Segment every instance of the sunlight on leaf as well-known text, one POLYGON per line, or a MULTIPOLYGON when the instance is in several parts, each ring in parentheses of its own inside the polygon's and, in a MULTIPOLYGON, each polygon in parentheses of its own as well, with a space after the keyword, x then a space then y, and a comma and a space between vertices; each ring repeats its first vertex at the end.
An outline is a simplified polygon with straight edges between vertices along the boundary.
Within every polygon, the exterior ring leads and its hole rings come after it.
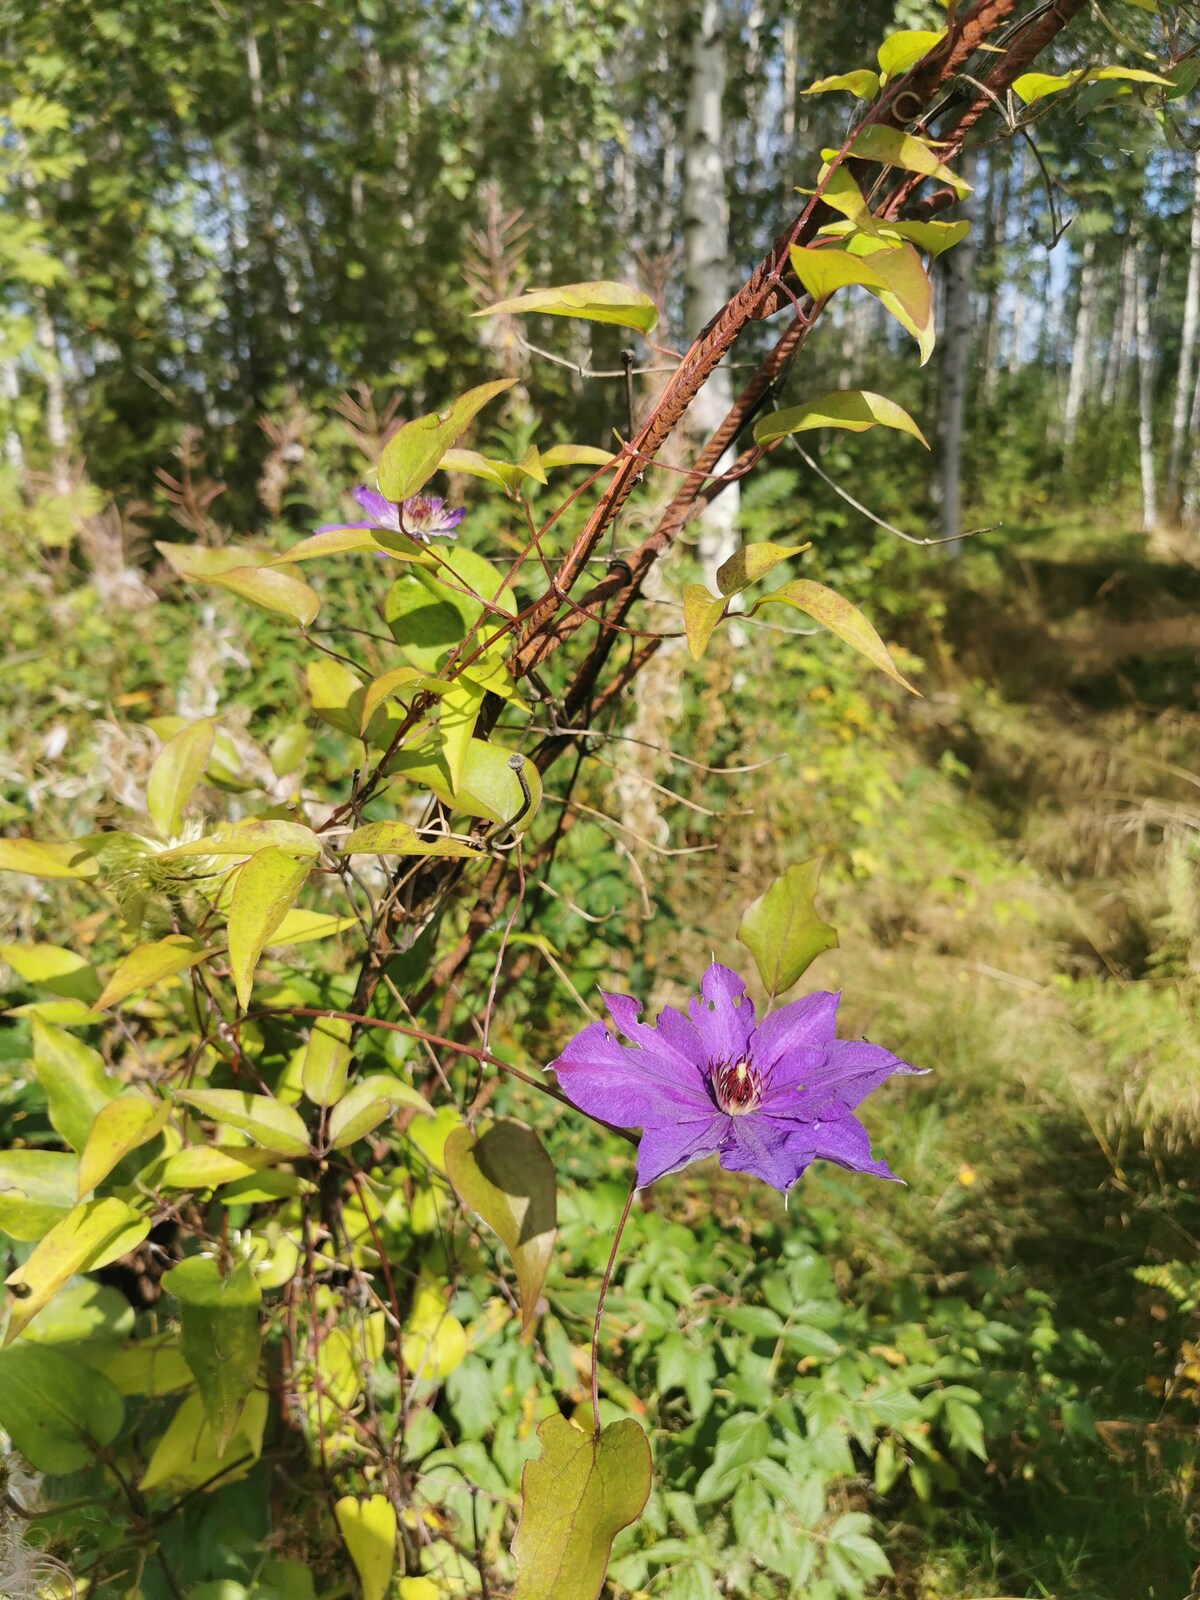
POLYGON ((820 953, 838 946, 837 931, 817 915, 813 903, 823 859, 818 856, 788 868, 743 914, 736 936, 753 956, 764 988, 773 999, 794 985, 820 953))
POLYGON ((658 313, 654 302, 648 295, 619 283, 608 281, 592 281, 560 287, 536 290, 502 301, 474 313, 476 317, 518 313, 523 314, 537 312, 626 327, 648 333, 657 323, 658 313))

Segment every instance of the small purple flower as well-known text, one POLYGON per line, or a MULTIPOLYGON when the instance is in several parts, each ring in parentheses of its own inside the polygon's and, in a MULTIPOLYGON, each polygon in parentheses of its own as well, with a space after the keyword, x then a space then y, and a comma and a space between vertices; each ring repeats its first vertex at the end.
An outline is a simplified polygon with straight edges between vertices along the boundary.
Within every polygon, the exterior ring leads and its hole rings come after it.
POLYGON ((715 961, 701 979, 701 997, 689 1001, 688 1014, 666 1007, 652 1026, 638 1022, 641 1004, 625 996, 603 994, 613 1024, 632 1044, 622 1046, 601 1021, 584 1028, 551 1066, 566 1097, 585 1112, 616 1127, 642 1129, 636 1169, 639 1187, 718 1151, 724 1170, 749 1172, 785 1193, 815 1158, 829 1159, 848 1169, 896 1180, 884 1161, 871 1159, 869 1136, 852 1111, 891 1075, 920 1073, 879 1046, 835 1038, 839 994, 818 991, 769 1013, 758 1025, 742 979, 715 961))
POLYGON ((465 508, 449 508, 443 498, 426 495, 413 495, 398 505, 365 486, 358 486, 351 491, 352 496, 368 517, 366 521, 325 525, 316 531, 323 532, 345 529, 360 529, 403 534, 422 543, 433 537, 456 538, 458 527, 466 513, 465 508))

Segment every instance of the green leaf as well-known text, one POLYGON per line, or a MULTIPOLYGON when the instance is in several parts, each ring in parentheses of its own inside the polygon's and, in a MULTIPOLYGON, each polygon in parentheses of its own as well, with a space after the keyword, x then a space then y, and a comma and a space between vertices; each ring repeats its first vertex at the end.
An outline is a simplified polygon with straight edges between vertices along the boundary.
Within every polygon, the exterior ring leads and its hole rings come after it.
POLYGON ((171 838, 179 833, 186 804, 203 775, 212 752, 215 732, 212 720, 205 719, 187 725, 166 742, 153 763, 147 785, 147 808, 156 828, 164 837, 171 838))
POLYGON ((648 333, 657 324, 658 312, 654 302, 648 295, 619 283, 608 281, 591 281, 562 287, 534 290, 500 302, 474 313, 478 317, 502 314, 524 314, 536 312, 631 328, 648 333))
POLYGON ((138 946, 121 961, 95 1003, 96 1009, 101 1010, 119 1003, 133 992, 144 990, 201 962, 214 953, 214 947, 199 947, 192 938, 182 935, 169 935, 162 940, 138 946))
MULTIPOLYGON (((206 1484, 220 1473, 224 1464, 217 1453, 215 1440, 207 1421, 201 1396, 197 1393, 185 1397, 156 1446, 138 1486, 146 1492, 169 1483, 181 1488, 206 1484)), ((231 1466, 247 1458, 238 1472, 231 1471, 220 1480, 225 1485, 244 1475, 261 1453, 268 1410, 268 1398, 265 1390, 254 1390, 248 1398, 236 1430, 225 1452, 226 1462, 231 1466)))
POLYGON ((722 596, 729 597, 742 591, 759 580, 783 561, 810 548, 810 543, 794 546, 785 546, 764 541, 742 547, 723 563, 716 573, 717 584, 722 596))
POLYGON ((26 982, 39 985, 64 998, 76 999, 88 1006, 93 1006, 100 991, 99 980, 91 964, 71 950, 46 943, 27 944, 0 944, 0 959, 8 965, 26 982))
POLYGON ((713 597, 704 585, 694 585, 685 586, 683 598, 684 621, 689 650, 694 660, 700 660, 705 652, 715 629, 724 612, 726 602, 723 597, 713 597))
MULTIPOLYGON (((451 650, 457 648, 479 623, 481 636, 488 639, 500 622, 494 613, 485 619, 485 601, 505 616, 516 615, 516 603, 510 589, 505 586, 505 575, 485 559, 463 546, 447 551, 439 576, 422 570, 405 574, 391 586, 385 601, 385 619, 406 661, 420 673, 431 673, 451 650)), ((502 661, 508 643, 502 636, 469 668, 470 675, 478 680, 487 672, 487 657, 502 661)))
POLYGON ((442 749, 452 788, 457 789, 461 786, 464 768, 477 719, 486 691, 466 677, 459 677, 442 696, 439 727, 442 749))
POLYGON ((265 610, 284 615, 306 628, 316 619, 320 606, 319 597, 309 585, 281 566, 272 566, 234 568, 208 580, 265 610))
POLYGON ((821 428, 834 427, 856 432, 863 432, 880 425, 910 434, 928 448, 928 442, 907 411, 886 397, 867 391, 837 391, 808 402, 771 413, 760 418, 754 426, 755 443, 768 444, 788 435, 821 428))
POLYGON ((386 1600, 394 1574, 397 1521, 395 1509, 386 1495, 376 1494, 362 1500, 354 1496, 344 1496, 335 1503, 334 1516, 359 1580, 363 1600, 386 1600))
POLYGON ((32 1021, 33 1067, 47 1100, 49 1120, 56 1132, 77 1152, 83 1149, 97 1112, 119 1094, 120 1085, 106 1074, 103 1061, 99 1054, 69 1033, 35 1016, 32 1021))
POLYGON ((817 915, 813 903, 823 859, 817 857, 789 867, 768 889, 745 910, 737 931, 738 940, 751 952, 765 990, 774 998, 794 985, 820 953, 838 946, 837 931, 817 915))
POLYGON ((378 467, 379 490, 388 500, 398 504, 419 490, 438 467, 444 454, 458 439, 487 403, 513 386, 514 379, 491 382, 471 389, 442 413, 432 413, 404 424, 385 446, 378 467))
POLYGON ((440 695, 450 687, 449 681, 430 677, 412 666, 404 666, 389 671, 367 685, 363 691, 358 734, 364 733, 380 706, 393 697, 410 700, 422 691, 440 695))
POLYGON ((605 466, 615 464, 618 458, 612 452, 596 447, 574 444, 560 444, 541 452, 541 460, 543 467, 549 470, 561 467, 582 465, 593 466, 605 466))
POLYGON ((107 1198, 80 1203, 41 1239, 27 1260, 4 1280, 14 1290, 15 1302, 11 1309, 5 1343, 10 1343, 73 1274, 102 1266, 132 1250, 148 1234, 151 1223, 118 1198, 107 1198))
POLYGON ((44 1345, 91 1346, 87 1352, 79 1351, 90 1365, 97 1365, 99 1357, 107 1350, 115 1350, 132 1334, 135 1323, 134 1311, 126 1297, 117 1290, 92 1279, 80 1279, 58 1292, 25 1329, 22 1340, 44 1345))
POLYGON ((239 1002, 244 1009, 249 1004, 255 969, 261 953, 281 925, 287 912, 311 873, 311 859, 298 859, 277 847, 268 847, 252 856, 240 870, 232 895, 228 921, 229 959, 239 1002))
POLYGON ((495 484, 509 494, 515 493, 526 475, 521 466, 494 458, 489 458, 477 451, 455 448, 445 452, 440 464, 442 470, 474 476, 495 484))
POLYGON ((194 1379, 184 1360, 175 1333, 154 1335, 123 1346, 98 1365, 100 1369, 122 1395, 145 1395, 155 1397, 192 1387, 194 1379))
POLYGON ((27 839, 0 838, 0 871, 11 871, 38 878, 57 878, 80 879, 93 877, 99 869, 99 864, 83 845, 72 842, 44 842, 27 839))
POLYGON ((323 656, 305 664, 305 682, 314 711, 327 723, 354 738, 360 737, 364 687, 360 679, 341 662, 323 656))
POLYGON ((1173 81, 1143 69, 1110 66, 1086 69, 1080 72, 1057 75, 1037 72, 1024 74, 1014 80, 1012 86, 1014 93, 1027 105, 1045 97, 1082 83, 1113 80, 1161 85, 1170 88, 1174 87, 1173 81))
POLYGON ((0 1152, 0 1231, 17 1240, 30 1243, 41 1238, 73 1209, 76 1203, 78 1160, 75 1155, 56 1151, 14 1149, 0 1152))
POLYGON ((881 303, 918 341, 922 366, 926 364, 934 348, 935 332, 930 281, 917 253, 910 244, 905 243, 896 249, 875 250, 870 259, 877 274, 885 279, 887 286, 883 291, 872 289, 881 303))
POLYGON ((846 91, 863 100, 870 101, 877 96, 880 86, 879 74, 867 69, 862 69, 826 77, 816 81, 801 92, 811 94, 846 91))
POLYGON ((313 1104, 323 1107, 339 1101, 344 1091, 350 1055, 351 1024, 348 1019, 330 1017, 314 1020, 305 1051, 302 1072, 302 1091, 313 1104))
POLYGON ((516 1270, 523 1332, 532 1324, 556 1238, 556 1179, 553 1165, 535 1133, 517 1120, 499 1119, 478 1140, 465 1125, 452 1131, 445 1145, 446 1173, 461 1203, 472 1211, 498 1236, 512 1258, 516 1270))
POLYGON ((433 1108, 413 1086, 399 1079, 380 1074, 371 1076, 356 1083, 332 1109, 328 1122, 328 1142, 331 1149, 346 1148, 401 1108, 411 1109, 431 1118, 434 1114, 433 1108))
POLYGON ((906 71, 931 51, 945 36, 946 29, 936 31, 918 30, 904 30, 888 36, 877 50, 877 59, 885 81, 892 79, 906 71))
POLYGON ((13 1445, 38 1472, 58 1475, 78 1471, 93 1462, 96 1446, 105 1447, 117 1437, 124 1423, 124 1405, 120 1393, 108 1379, 78 1359, 75 1354, 27 1342, 0 1351, 0 1425, 10 1437, 13 1445))
MULTIPOLYGON (((852 157, 879 162, 947 183, 962 200, 972 188, 938 158, 931 143, 897 129, 877 124, 870 124, 858 130, 849 152, 852 157)), ((825 149, 822 154, 824 160, 834 160, 839 152, 825 149)))
POLYGON ((310 1147, 308 1131, 298 1112, 291 1106, 270 1096, 228 1089, 178 1090, 177 1098, 192 1107, 203 1116, 219 1125, 239 1129, 265 1148, 288 1158, 306 1155, 310 1147))
POLYGON ((468 858, 481 855, 480 850, 464 841, 445 837, 424 838, 410 825, 396 821, 382 821, 363 825, 351 833, 341 848, 344 854, 404 855, 454 857, 468 858))
POLYGON ((269 947, 274 948, 295 945, 330 936, 358 925, 355 916, 338 917, 331 914, 303 909, 291 909, 268 940, 269 947))
POLYGON ((784 603, 794 606, 851 645, 888 676, 915 695, 919 693, 898 671, 881 639, 857 607, 832 590, 811 580, 797 579, 761 598, 752 609, 756 612, 769 603, 784 603))
POLYGON ((223 1277, 215 1259, 192 1256, 164 1274, 163 1285, 180 1303, 182 1352, 198 1386, 219 1459, 224 1458, 258 1374, 261 1350, 259 1315, 261 1293, 250 1263, 242 1261, 223 1277))
POLYGON ((576 1429, 562 1415, 551 1415, 537 1430, 542 1456, 527 1463, 522 1474, 522 1515, 511 1547, 518 1566, 514 1600, 596 1600, 602 1589, 614 1535, 640 1517, 651 1489, 651 1459, 648 1441, 639 1423, 628 1418, 605 1427, 597 1438, 576 1429))
POLYGON ((789 252, 792 267, 805 290, 817 300, 823 299, 839 288, 855 285, 869 288, 874 292, 886 292, 890 287, 889 282, 866 260, 854 257, 839 249, 793 246, 789 252))
POLYGON ((254 1176, 281 1158, 279 1151, 247 1146, 226 1147, 211 1145, 198 1145, 178 1152, 167 1158, 157 1176, 157 1187, 164 1189, 213 1189, 254 1176))
POLYGON ((262 849, 273 846, 293 854, 315 858, 320 852, 320 841, 309 827, 289 820, 276 818, 249 818, 235 823, 220 824, 211 833, 160 852, 157 859, 170 860, 211 856, 248 858, 262 849))
POLYGON ((523 769, 532 803, 522 811, 525 803, 519 782, 509 763, 511 751, 491 742, 472 738, 464 762, 462 782, 457 789, 452 786, 441 750, 426 746, 414 752, 403 752, 388 765, 387 772, 398 779, 426 786, 454 812, 486 819, 499 824, 520 818, 513 826, 516 833, 524 833, 537 813, 542 797, 541 775, 531 761, 524 760, 523 769))
POLYGON ((169 1102, 152 1100, 137 1094, 123 1094, 103 1106, 96 1115, 80 1158, 77 1193, 80 1199, 100 1185, 127 1155, 156 1137, 166 1124, 170 1111, 169 1102))
POLYGON ((912 243, 932 260, 964 239, 970 230, 970 223, 967 218, 952 222, 938 221, 900 221, 883 224, 880 232, 885 235, 896 235, 912 243))
POLYGON ((304 538, 273 559, 270 565, 284 565, 346 553, 368 552, 377 553, 383 551, 395 558, 427 561, 429 557, 423 546, 391 531, 388 546, 382 545, 374 532, 368 529, 334 528, 304 538))

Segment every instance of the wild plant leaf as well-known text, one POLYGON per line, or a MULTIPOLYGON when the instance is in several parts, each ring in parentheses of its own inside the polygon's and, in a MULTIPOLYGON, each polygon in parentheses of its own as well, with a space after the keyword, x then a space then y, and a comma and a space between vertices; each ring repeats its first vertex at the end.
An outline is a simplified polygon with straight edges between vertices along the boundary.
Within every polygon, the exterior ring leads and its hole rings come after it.
POLYGON ((341 1497, 334 1505, 334 1517, 358 1577, 363 1600, 385 1600, 391 1587, 395 1564, 397 1517, 391 1502, 385 1494, 374 1494, 364 1500, 354 1496, 341 1497))
POLYGON ((814 898, 823 861, 819 856, 789 867, 744 911, 736 937, 751 953, 765 989, 774 999, 795 984, 819 954, 838 945, 837 931, 815 913, 814 898))
POLYGON ((101 1108, 95 1118, 80 1157, 77 1194, 80 1199, 93 1190, 130 1154, 156 1137, 166 1124, 170 1111, 169 1102, 151 1099, 139 1094, 122 1094, 101 1108))
POLYGON ((124 1403, 115 1385, 71 1352, 24 1341, 0 1351, 0 1427, 9 1435, 13 1446, 38 1472, 55 1475, 72 1473, 94 1463, 96 1447, 106 1447, 119 1435, 124 1422, 124 1403))
POLYGON ((850 92, 858 99, 873 101, 879 91, 880 79, 877 73, 869 69, 860 69, 819 79, 802 91, 805 95, 833 92, 850 92))
POLYGON ((756 601, 753 612, 771 603, 784 603, 797 608, 848 643, 888 676, 914 694, 919 693, 898 671, 881 639, 858 608, 831 589, 810 580, 796 579, 756 601))
POLYGON ((888 81, 905 72, 926 55, 945 37, 946 29, 936 31, 920 30, 905 30, 889 35, 877 50, 877 58, 884 82, 888 81))
POLYGON ((23 981, 40 986, 61 997, 78 1000, 87 1006, 94 1006, 102 988, 93 965, 72 950, 47 943, 0 944, 0 960, 12 968, 23 981))
MULTIPOLYGON (((924 176, 934 178, 949 185, 961 199, 971 192, 971 187, 940 160, 930 142, 881 124, 869 124, 856 132, 849 153, 854 158, 879 162, 924 176)), ((823 160, 833 160, 838 152, 831 150, 822 150, 823 160)))
POLYGON ((426 415, 404 424, 385 445, 378 467, 378 489, 389 500, 396 504, 417 493, 437 469, 445 453, 466 430, 477 414, 493 399, 513 386, 514 378, 490 382, 472 389, 452 403, 445 411, 426 415))
POLYGON ((133 993, 145 990, 200 963, 214 953, 214 947, 198 946, 193 938, 185 935, 169 935, 161 940, 137 946, 122 959, 95 1002, 96 1010, 102 1010, 117 1004, 133 993))
POLYGON ((101 1267, 134 1249, 149 1232, 151 1222, 118 1198, 111 1197, 79 1203, 39 1241, 31 1255, 4 1280, 16 1296, 10 1312, 5 1343, 11 1343, 72 1275, 101 1267))
POLYGON ((12 1149, 0 1151, 0 1231, 19 1241, 31 1243, 40 1239, 67 1216, 77 1203, 78 1157, 73 1154, 47 1150, 12 1149))
POLYGON ((48 842, 14 838, 2 838, 0 842, 0 871, 11 871, 38 878, 84 879, 95 876, 100 866, 88 849, 81 843, 68 842, 48 842))
POLYGON ((431 856, 470 858, 480 854, 479 849, 465 841, 444 837, 422 838, 411 825, 395 821, 387 820, 363 825, 351 833, 341 848, 343 854, 365 854, 431 856))
POLYGON ((261 1353, 259 1311, 261 1292, 249 1262, 240 1262, 224 1275, 214 1258, 195 1256, 182 1261, 163 1276, 163 1286, 179 1302, 182 1353, 197 1382, 218 1460, 224 1457, 258 1375, 261 1353))
POLYGON ((398 1078, 378 1074, 359 1081, 333 1107, 329 1115, 327 1133, 330 1149, 346 1148, 401 1108, 414 1110, 424 1116, 432 1117, 435 1111, 415 1087, 398 1078))
POLYGON ((423 691, 439 696, 449 688, 449 680, 432 678, 409 665, 389 670, 365 687, 361 706, 359 734, 365 731, 379 707, 392 697, 403 698, 403 691, 411 698, 423 691))
POLYGON ((304 825, 282 818, 255 818, 251 817, 237 822, 218 824, 211 833, 160 852, 158 859, 172 860, 210 856, 247 858, 268 846, 275 846, 293 855, 318 856, 321 842, 311 829, 304 825))
POLYGON ((832 427, 854 432, 864 432, 876 426, 882 426, 907 433, 929 448, 927 440, 907 411, 886 397, 867 391, 837 391, 807 402, 762 416, 754 425, 755 443, 767 444, 789 435, 811 430, 832 427))
POLYGON ((894 221, 882 225, 882 234, 895 235, 912 243, 932 260, 964 239, 970 230, 970 222, 966 218, 951 222, 935 220, 925 221, 894 221))
POLYGON ((120 1092, 120 1084, 106 1073, 100 1054, 69 1033, 35 1016, 31 1025, 33 1070, 46 1097, 50 1124, 70 1147, 79 1153, 84 1148, 96 1114, 120 1092))
POLYGON ((1151 84, 1174 88, 1173 80, 1143 69, 1110 66, 1087 69, 1081 72, 1058 74, 1036 72, 1023 74, 1013 81, 1012 90, 1027 105, 1068 88, 1084 83, 1111 81, 1151 84))
POLYGON ((229 959, 239 1002, 243 1008, 249 1005, 255 969, 262 951, 270 942, 312 870, 311 858, 297 858, 273 845, 258 852, 240 869, 231 899, 228 923, 229 959))
POLYGON ((694 660, 700 660, 705 652, 715 629, 724 612, 726 602, 724 597, 713 597, 704 585, 694 585, 685 586, 683 598, 684 621, 689 650, 694 660))
POLYGON ((351 1023, 345 1018, 326 1017, 313 1020, 305 1050, 302 1071, 302 1088, 305 1095, 313 1104, 323 1107, 337 1102, 344 1092, 351 1053, 351 1023))
POLYGON ((522 1509, 512 1548, 518 1566, 514 1600, 597 1600, 603 1587, 613 1540, 619 1531, 636 1521, 644 1509, 651 1487, 651 1455, 646 1435, 638 1423, 629 1418, 609 1425, 596 1438, 575 1428, 566 1418, 555 1413, 536 1430, 543 1454, 525 1465, 522 1477, 522 1509))
POLYGON ((192 1189, 214 1189, 255 1176, 263 1170, 283 1158, 278 1150, 249 1146, 224 1147, 219 1145, 204 1144, 178 1151, 166 1159, 157 1175, 156 1187, 169 1190, 192 1189))
POLYGON ((174 1414, 165 1431, 152 1448, 147 1467, 138 1485, 144 1492, 170 1484, 178 1489, 207 1484, 220 1474, 222 1486, 226 1486, 244 1476, 261 1454, 268 1411, 268 1397, 265 1389, 254 1389, 247 1400, 223 1460, 217 1453, 215 1440, 206 1418, 202 1397, 197 1393, 186 1396, 174 1414))
POLYGON ((440 702, 439 733, 444 758, 452 788, 457 790, 461 786, 465 764, 476 724, 486 691, 466 676, 460 676, 443 695, 440 702))
POLYGON ((268 941, 269 947, 274 948, 296 945, 331 936, 359 925, 355 916, 338 917, 332 914, 304 909, 294 908, 289 910, 268 941))
POLYGON ((231 1127, 245 1133, 263 1147, 285 1157, 296 1157, 309 1153, 308 1130, 298 1112, 291 1106, 271 1096, 229 1089, 178 1090, 177 1098, 220 1126, 231 1127))
POLYGON ((461 1365, 467 1354, 467 1336, 462 1324, 446 1307, 444 1288, 424 1274, 419 1280, 413 1304, 406 1322, 401 1351, 405 1367, 416 1381, 440 1381, 461 1365))
POLYGON ((742 591, 759 580, 783 561, 810 548, 810 543, 794 546, 785 546, 764 541, 743 546, 724 562, 715 575, 720 594, 727 598, 742 591))
POLYGON ((583 465, 590 466, 606 466, 614 464, 618 457, 611 452, 597 447, 567 443, 550 447, 541 453, 541 461, 544 468, 550 470, 562 467, 583 465))
POLYGON ((622 284, 610 281, 591 281, 560 287, 535 290, 499 302, 474 313, 478 317, 502 314, 542 313, 631 328, 648 333, 659 319, 655 303, 648 295, 622 284))
POLYGON ((513 821, 514 832, 521 834, 528 828, 537 812, 542 798, 541 775, 531 761, 524 760, 522 767, 532 802, 526 807, 520 784, 510 764, 510 751, 489 741, 471 739, 464 764, 461 784, 456 789, 450 783, 448 770, 440 750, 426 746, 411 752, 403 752, 388 765, 387 771, 397 779, 427 787, 454 812, 486 819, 499 824, 513 821))
MULTIPOLYGON (((930 280, 916 251, 910 244, 904 243, 899 248, 874 250, 870 258, 873 269, 886 282, 883 289, 874 288, 870 290, 882 304, 918 342, 922 366, 927 363, 934 347, 935 331, 930 280)), ((851 241, 850 249, 854 249, 857 241, 851 241)), ((870 245, 873 241, 861 240, 863 244, 870 245)))
POLYGON ((839 288, 850 286, 863 286, 875 292, 887 292, 891 285, 870 262, 853 256, 840 249, 793 246, 788 250, 792 267, 805 290, 817 300, 823 299, 839 288))
POLYGON ((518 1121, 500 1118, 478 1138, 464 1125, 452 1131, 445 1145, 446 1172, 459 1200, 499 1237, 512 1259, 516 1271, 523 1332, 532 1324, 556 1238, 556 1171, 535 1132, 518 1121))
POLYGON ((152 765, 147 784, 147 808, 154 825, 165 838, 172 838, 180 832, 184 808, 203 775, 212 753, 215 729, 210 719, 203 719, 187 725, 166 742, 152 765))
MULTIPOLYGON (((261 566, 234 566, 206 575, 203 580, 228 590, 265 610, 289 617, 303 627, 310 626, 320 609, 320 599, 312 588, 283 565, 261 566)), ((195 579, 201 575, 189 573, 195 579)))

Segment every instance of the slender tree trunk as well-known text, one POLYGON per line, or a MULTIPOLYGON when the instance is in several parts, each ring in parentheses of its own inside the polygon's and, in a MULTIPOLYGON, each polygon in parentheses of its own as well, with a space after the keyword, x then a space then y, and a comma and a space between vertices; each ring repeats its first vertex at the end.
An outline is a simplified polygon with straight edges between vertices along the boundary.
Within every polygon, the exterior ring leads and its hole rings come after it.
POLYGON ((993 148, 989 160, 989 187, 987 213, 987 232, 984 248, 989 274, 987 293, 987 306, 982 359, 983 363, 982 396, 985 406, 990 406, 994 400, 999 368, 998 358, 1002 275, 1000 269, 1006 244, 1009 178, 1009 160, 998 148, 993 148))
POLYGON ((17 420, 17 409, 20 393, 19 380, 16 363, 11 359, 0 361, 0 386, 8 409, 5 423, 3 453, 6 464, 16 477, 18 485, 23 492, 26 485, 26 468, 24 451, 17 420))
POLYGON ((1095 241, 1089 237, 1084 248, 1079 277, 1079 295, 1063 419, 1063 439, 1064 455, 1069 455, 1076 435, 1080 411, 1086 393, 1096 307, 1099 274, 1095 261, 1095 241))
POLYGON ((1118 317, 1118 327, 1114 336, 1112 381, 1110 405, 1123 404, 1131 362, 1130 357, 1131 345, 1136 351, 1136 329, 1139 261, 1137 247, 1131 242, 1126 247, 1123 262, 1121 301, 1118 317))
MULTIPOLYGON (((957 541, 962 533, 961 516, 962 451, 971 355, 972 301, 976 248, 974 240, 975 222, 971 216, 972 226, 965 239, 944 257, 946 263, 944 324, 941 342, 939 420, 939 510, 941 537, 957 541)), ((974 180, 975 158, 967 155, 960 163, 961 177, 970 184, 974 180)), ((958 543, 949 546, 951 553, 959 553, 958 543)))
POLYGON ((1165 489, 1165 508, 1170 516, 1179 510, 1179 493, 1196 361, 1197 332, 1200 327, 1200 149, 1194 157, 1194 179, 1187 278, 1181 334, 1180 356, 1175 391, 1165 489))
MULTIPOLYGON (((730 284, 729 219, 724 148, 723 96, 726 78, 726 49, 722 0, 704 0, 690 42, 690 71, 686 112, 682 203, 684 250, 685 317, 687 338, 692 339, 724 303, 730 284)), ((700 520, 699 552, 705 579, 711 581, 716 569, 735 549, 739 494, 732 485, 707 508, 700 520)), ((689 433, 703 441, 719 426, 733 402, 732 376, 725 367, 718 367, 691 406, 689 433)), ((732 458, 727 455, 716 468, 723 471, 732 458)))
POLYGON ((1189 417, 1188 428, 1191 445, 1188 466, 1184 480, 1181 516, 1182 526, 1189 531, 1194 532, 1200 529, 1200 363, 1198 363, 1189 417))
POLYGON ((1152 533, 1156 520, 1156 477, 1153 443, 1153 413, 1155 354, 1151 331, 1149 265, 1147 261, 1144 267, 1139 263, 1135 270, 1135 319, 1138 375, 1138 439, 1142 502, 1142 526, 1145 533, 1152 533))

